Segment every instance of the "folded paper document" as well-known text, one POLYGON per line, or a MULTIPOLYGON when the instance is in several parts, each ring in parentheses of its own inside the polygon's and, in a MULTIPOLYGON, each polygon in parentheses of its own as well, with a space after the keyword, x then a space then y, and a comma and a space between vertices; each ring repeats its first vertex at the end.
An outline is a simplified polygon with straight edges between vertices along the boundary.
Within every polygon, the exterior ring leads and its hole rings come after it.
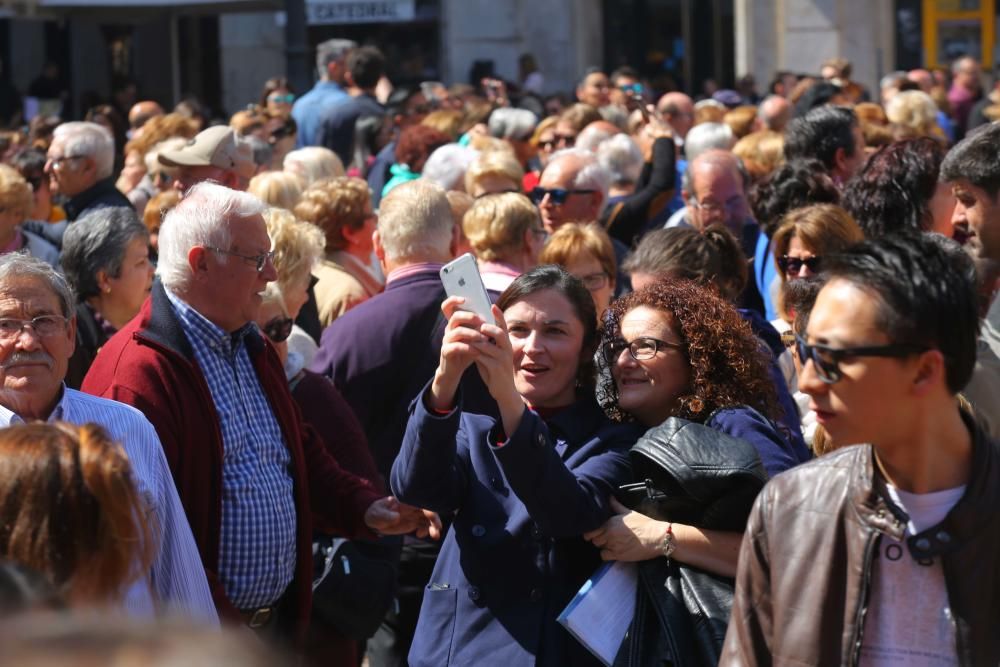
POLYGON ((587 580, 573 599, 562 612, 557 619, 574 637, 606 665, 611 666, 634 616, 637 586, 637 571, 635 563, 615 561, 604 564, 587 580))

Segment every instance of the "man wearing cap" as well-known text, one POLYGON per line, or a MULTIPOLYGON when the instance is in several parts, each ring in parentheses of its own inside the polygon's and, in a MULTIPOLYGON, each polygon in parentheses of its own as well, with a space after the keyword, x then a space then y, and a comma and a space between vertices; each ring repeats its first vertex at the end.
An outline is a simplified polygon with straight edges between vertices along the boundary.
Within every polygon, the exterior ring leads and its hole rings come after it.
POLYGON ((178 168, 173 186, 183 193, 198 182, 212 181, 235 190, 244 191, 256 170, 250 145, 237 137, 234 130, 227 126, 213 126, 199 133, 184 146, 176 150, 161 152, 158 157, 159 162, 166 166, 178 168))

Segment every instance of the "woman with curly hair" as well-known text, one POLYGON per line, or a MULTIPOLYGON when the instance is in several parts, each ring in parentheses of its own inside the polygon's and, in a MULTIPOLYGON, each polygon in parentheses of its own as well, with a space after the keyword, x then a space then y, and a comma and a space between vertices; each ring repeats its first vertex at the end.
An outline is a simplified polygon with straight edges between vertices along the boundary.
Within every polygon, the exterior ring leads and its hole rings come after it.
MULTIPOLYGON (((799 453, 792 451, 775 424, 779 411, 774 388, 758 342, 749 325, 730 304, 710 290, 687 280, 661 281, 618 299, 609 309, 598 357, 603 408, 616 421, 637 421, 646 428, 655 428, 670 417, 680 417, 751 443, 771 476, 802 462, 799 453)), ((667 524, 628 510, 613 500, 617 515, 585 537, 601 549, 604 560, 642 561, 660 556, 667 524)), ((735 576, 741 533, 704 530, 673 522, 674 559, 725 577, 735 576)))
POLYGON ((955 200, 949 185, 939 180, 940 167, 945 155, 945 149, 934 139, 924 137, 893 143, 878 150, 846 185, 843 195, 843 206, 853 217, 869 239, 879 238, 888 234, 904 231, 917 232, 934 232, 951 238, 955 231, 951 223, 955 200))

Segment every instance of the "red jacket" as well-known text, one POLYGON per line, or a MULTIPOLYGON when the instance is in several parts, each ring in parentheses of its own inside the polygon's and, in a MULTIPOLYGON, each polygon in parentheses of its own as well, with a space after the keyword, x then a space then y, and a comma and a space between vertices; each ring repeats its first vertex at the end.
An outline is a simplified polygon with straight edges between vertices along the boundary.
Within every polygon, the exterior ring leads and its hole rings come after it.
MULTIPOLYGON (((157 430, 193 532, 220 617, 239 621, 238 611, 231 604, 217 575, 222 509, 222 437, 213 399, 187 338, 158 280, 138 315, 103 346, 85 378, 82 389, 88 393, 129 404, 143 412, 157 430)), ((311 600, 312 563, 311 542, 313 519, 327 531, 348 536, 372 536, 363 522, 364 511, 381 495, 367 482, 341 469, 311 427, 303 425, 299 411, 291 397, 280 361, 272 347, 256 334, 246 338, 249 355, 290 450, 297 523, 297 561, 294 578, 288 590, 295 613, 292 630, 300 639, 307 625, 311 600)))

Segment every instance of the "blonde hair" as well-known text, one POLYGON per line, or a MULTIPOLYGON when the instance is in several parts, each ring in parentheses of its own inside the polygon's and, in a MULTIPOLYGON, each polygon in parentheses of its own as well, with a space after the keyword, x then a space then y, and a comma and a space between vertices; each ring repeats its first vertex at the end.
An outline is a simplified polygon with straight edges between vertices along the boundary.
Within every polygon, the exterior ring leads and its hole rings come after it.
POLYGON ((193 120, 177 113, 170 113, 151 118, 142 126, 141 131, 125 145, 124 153, 138 152, 144 156, 152 150, 159 144, 169 139, 180 138, 186 141, 194 137, 198 132, 198 124, 193 120))
POLYGON ((341 230, 346 226, 353 230, 361 229, 370 210, 370 193, 367 183, 361 179, 350 177, 339 177, 321 181, 314 184, 303 193, 298 203, 293 210, 297 218, 321 228, 325 235, 325 249, 329 252, 343 249, 348 245, 341 230))
POLYGON ((732 149, 733 154, 742 160, 752 180, 756 182, 774 171, 785 162, 784 153, 784 135, 771 130, 765 130, 750 133, 738 141, 732 149))
POLYGON ((345 173, 344 167, 339 157, 331 150, 324 147, 314 146, 309 146, 289 152, 285 157, 283 163, 283 170, 299 176, 303 181, 306 188, 323 179, 342 177, 345 173))
POLYGON ((470 140, 468 146, 482 154, 491 153, 500 153, 514 156, 514 150, 510 143, 504 140, 481 134, 476 134, 470 140))
POLYGON ((596 259, 610 280, 614 281, 617 273, 617 265, 613 244, 606 231, 596 223, 568 223, 559 227, 548 239, 539 259, 539 264, 555 264, 565 267, 587 255, 596 259))
POLYGON ((456 225, 461 229, 462 221, 464 216, 472 206, 475 200, 468 193, 453 190, 449 190, 446 194, 453 218, 456 225))
POLYGON ((490 176, 500 177, 510 180, 516 190, 520 191, 524 172, 522 168, 511 154, 504 152, 493 151, 482 153, 474 160, 466 171, 464 179, 465 191, 471 195, 476 185, 480 180, 490 176))
POLYGON ((421 124, 435 129, 443 133, 449 137, 449 141, 456 141, 460 134, 463 123, 464 115, 462 112, 455 110, 436 110, 426 116, 421 122, 421 124))
POLYGON ((753 130, 755 121, 757 120, 757 107, 746 105, 740 106, 725 113, 722 122, 729 126, 736 138, 740 139, 750 134, 753 130))
POLYGON ((886 115, 889 121, 894 127, 894 134, 896 139, 912 138, 925 136, 935 138, 942 138, 943 134, 937 123, 937 106, 927 93, 917 90, 909 90, 900 92, 893 96, 886 105, 886 115))
POLYGON ((450 208, 444 189, 432 182, 424 179, 418 179, 396 186, 381 202, 377 226, 381 244, 387 259, 394 262, 439 260, 449 255, 454 226, 450 208))
POLYGON ((543 134, 550 130, 554 130, 554 129, 558 122, 559 118, 558 116, 549 116, 544 119, 537 125, 531 138, 530 142, 533 147, 538 148, 543 134))
POLYGON ((256 196, 269 205, 291 211, 301 198, 303 191, 302 180, 297 175, 282 171, 271 171, 258 174, 251 179, 246 191, 256 196))
POLYGON ((477 257, 485 261, 504 261, 513 259, 524 247, 525 234, 541 229, 541 220, 538 210, 526 196, 518 193, 498 193, 480 197, 466 213, 463 219, 462 228, 477 257))
POLYGON ((0 164, 0 208, 12 211, 22 221, 31 213, 33 206, 33 193, 31 187, 17 170, 5 164, 0 164))
POLYGON ((323 249, 324 237, 322 230, 310 223, 297 220, 293 214, 285 209, 271 207, 263 215, 272 244, 274 255, 273 262, 278 276, 277 283, 283 291, 290 286, 302 281, 310 274, 323 249))

